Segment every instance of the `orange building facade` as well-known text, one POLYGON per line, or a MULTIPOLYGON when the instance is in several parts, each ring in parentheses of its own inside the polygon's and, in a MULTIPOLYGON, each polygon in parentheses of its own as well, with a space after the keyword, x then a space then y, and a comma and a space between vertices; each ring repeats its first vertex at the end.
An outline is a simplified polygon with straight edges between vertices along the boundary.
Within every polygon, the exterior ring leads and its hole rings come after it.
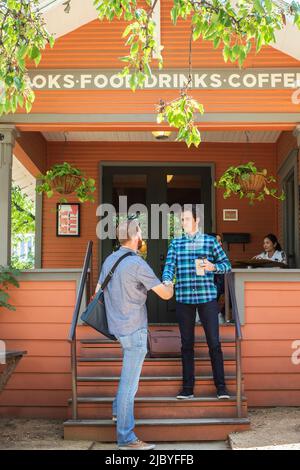
MULTIPOLYGON (((171 0, 161 1, 161 42, 164 46, 164 69, 155 86, 133 93, 114 76, 121 66, 118 58, 126 54, 122 38, 123 22, 102 22, 94 20, 59 38, 53 50, 46 50, 38 69, 31 70, 31 76, 36 86, 36 99, 30 115, 21 111, 1 118, 0 130, 15 133, 11 145, 13 154, 35 176, 57 163, 70 162, 96 180, 95 204, 87 203, 81 205, 81 227, 80 238, 57 237, 55 209, 59 196, 39 198, 36 268, 22 273, 19 289, 11 289, 11 301, 17 308, 16 312, 0 312, 0 335, 10 349, 20 349, 28 351, 0 397, 0 416, 67 418, 71 386, 70 348, 67 340, 87 244, 90 239, 94 244, 92 285, 96 285, 101 264, 106 252, 96 234, 98 204, 112 200, 114 183, 118 189, 118 176, 124 175, 135 184, 139 175, 148 175, 140 189, 155 199, 155 184, 160 172, 173 170, 179 181, 182 175, 191 177, 202 167, 210 170, 208 224, 209 230, 220 233, 248 233, 250 238, 249 244, 230 244, 228 253, 232 261, 253 256, 262 251, 263 238, 268 233, 276 233, 290 257, 290 269, 234 270, 236 295, 242 323, 242 360, 244 380, 244 391, 250 406, 298 405, 300 400, 300 369, 296 359, 300 328, 299 191, 300 104, 296 103, 296 87, 290 87, 292 79, 300 76, 300 64, 298 60, 271 47, 264 47, 258 55, 252 52, 241 70, 229 63, 224 63, 221 50, 214 50, 208 41, 193 44, 193 71, 198 74, 190 94, 204 105, 205 113, 198 122, 204 139, 198 148, 187 148, 185 144, 172 141, 158 142, 152 136, 150 131, 168 128, 156 123, 155 106, 160 98, 171 99, 177 96, 179 75, 187 71, 189 29, 188 22, 180 21, 176 27, 172 25, 169 13, 171 0), (214 188, 213 183, 230 165, 238 165, 251 161, 276 176, 280 188, 291 187, 288 202, 281 203, 271 197, 251 207, 245 199, 224 199, 221 191, 214 188), (225 221, 223 215, 223 209, 238 209, 238 221, 225 221)), ((79 385, 86 396, 94 392, 109 396, 109 380, 106 385, 79 385)), ((77 339, 97 338, 97 334, 79 324, 77 339)), ((174 323, 170 317, 159 317, 154 311, 151 324, 174 323)), ((82 363, 80 367, 84 375, 96 373, 95 365, 82 363)), ((228 375, 234 372, 234 358, 228 344, 228 375)), ((221 329, 224 337, 233 334, 234 326, 221 329)), ((86 404, 87 412, 87 416, 93 416, 94 408, 86 404)), ((109 369, 100 372, 109 376, 109 369)))

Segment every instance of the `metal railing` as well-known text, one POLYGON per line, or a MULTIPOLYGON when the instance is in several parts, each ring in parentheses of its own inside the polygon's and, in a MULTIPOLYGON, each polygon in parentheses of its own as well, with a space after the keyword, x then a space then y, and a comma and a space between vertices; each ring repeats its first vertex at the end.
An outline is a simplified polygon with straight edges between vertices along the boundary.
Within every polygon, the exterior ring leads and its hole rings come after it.
POLYGON ((77 353, 76 330, 81 305, 85 287, 89 276, 89 293, 91 297, 93 287, 92 254, 93 242, 89 240, 87 247, 82 271, 78 290, 76 300, 71 326, 68 339, 71 345, 71 366, 72 388, 72 419, 76 420, 78 416, 77 389, 77 353))
POLYGON ((236 361, 236 395, 237 413, 237 417, 242 417, 242 365, 241 350, 242 334, 240 318, 236 300, 234 278, 234 273, 230 272, 225 274, 225 317, 227 321, 229 319, 230 301, 231 301, 232 318, 234 321, 235 325, 236 361))

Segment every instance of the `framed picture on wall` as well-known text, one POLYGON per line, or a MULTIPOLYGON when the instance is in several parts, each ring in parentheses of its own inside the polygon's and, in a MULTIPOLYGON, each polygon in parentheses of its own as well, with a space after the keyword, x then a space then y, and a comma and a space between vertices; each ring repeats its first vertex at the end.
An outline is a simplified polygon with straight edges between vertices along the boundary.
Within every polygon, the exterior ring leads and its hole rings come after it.
POLYGON ((56 236, 75 237, 80 237, 80 203, 57 203, 57 210, 56 215, 57 213, 56 226, 56 236))
POLYGON ((238 221, 238 210, 236 209, 223 209, 223 221, 238 221))

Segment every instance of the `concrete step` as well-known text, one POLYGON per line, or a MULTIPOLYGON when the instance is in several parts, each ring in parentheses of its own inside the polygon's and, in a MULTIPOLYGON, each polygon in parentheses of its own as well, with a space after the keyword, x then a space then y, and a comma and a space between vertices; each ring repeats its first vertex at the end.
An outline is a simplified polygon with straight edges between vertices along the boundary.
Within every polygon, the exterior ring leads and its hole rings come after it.
MULTIPOLYGON (((176 396, 182 387, 182 376, 162 376, 158 377, 152 376, 141 376, 137 396, 149 396, 153 397, 170 396, 176 396)), ((80 376, 78 379, 78 394, 82 396, 91 396, 114 397, 116 393, 119 381, 119 376, 112 377, 94 376, 80 376)), ((195 376, 195 383, 194 394, 197 396, 216 396, 216 391, 215 386, 211 375, 205 376, 195 376)), ((236 383, 235 376, 226 376, 226 382, 229 393, 232 395, 236 395, 236 383)))
MULTIPOLYGON (((170 419, 219 418, 235 418, 237 413, 236 404, 236 397, 233 397, 229 400, 219 400, 215 397, 197 397, 187 400, 178 400, 174 397, 137 397, 135 400, 135 419, 170 419)), ((113 397, 95 397, 78 397, 78 414, 81 419, 102 419, 107 420, 111 419, 113 397)), ((243 399, 242 416, 247 417, 247 402, 245 398, 243 399)), ((69 416, 71 416, 71 410, 69 407, 69 416)), ((69 399, 69 405, 73 401, 69 399)))
MULTIPOLYGON (((230 433, 248 430, 250 426, 250 421, 246 418, 199 418, 197 419, 146 419, 136 420, 135 432, 140 439, 150 442, 160 442, 167 441, 172 442, 181 441, 202 441, 225 440, 230 433)), ((116 425, 110 420, 89 420, 81 419, 79 420, 69 420, 64 423, 64 438, 70 440, 85 440, 105 442, 116 442, 116 425)))

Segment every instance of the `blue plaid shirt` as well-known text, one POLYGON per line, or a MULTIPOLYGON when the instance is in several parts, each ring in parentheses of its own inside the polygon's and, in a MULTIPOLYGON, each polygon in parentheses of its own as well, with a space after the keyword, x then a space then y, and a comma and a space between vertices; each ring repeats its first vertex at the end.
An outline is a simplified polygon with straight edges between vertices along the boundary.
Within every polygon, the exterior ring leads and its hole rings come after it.
POLYGON ((215 237, 198 232, 193 236, 189 235, 185 235, 180 238, 174 238, 170 244, 162 277, 163 281, 172 281, 176 275, 175 292, 177 301, 181 303, 190 304, 199 304, 211 301, 217 297, 217 289, 214 282, 214 275, 231 271, 231 264, 221 246, 218 242, 215 237), (210 272, 206 271, 204 276, 196 275, 195 258, 204 257, 215 265, 216 271, 210 272))

